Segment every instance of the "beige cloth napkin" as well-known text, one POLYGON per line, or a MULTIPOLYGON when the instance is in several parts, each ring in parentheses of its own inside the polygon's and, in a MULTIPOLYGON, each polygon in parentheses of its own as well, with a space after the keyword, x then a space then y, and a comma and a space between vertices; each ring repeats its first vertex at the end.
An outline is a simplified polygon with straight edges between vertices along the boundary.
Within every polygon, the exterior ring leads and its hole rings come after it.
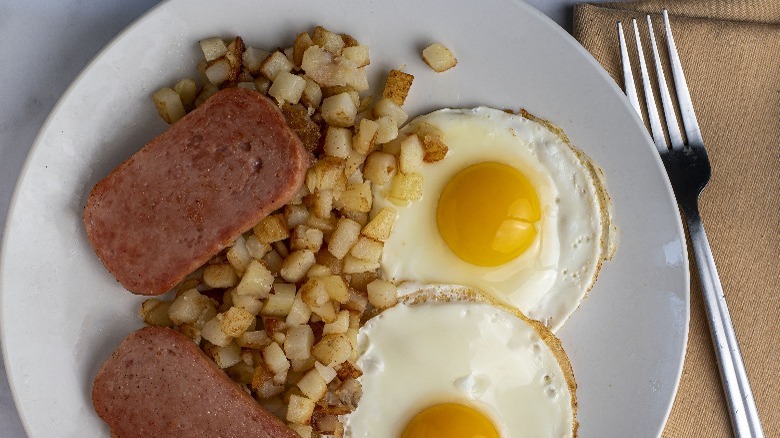
MULTIPOLYGON (((635 53, 630 18, 637 17, 641 30, 646 28, 644 15, 651 12, 659 42, 663 46, 661 8, 669 9, 671 24, 712 166, 712 179, 701 198, 701 211, 767 437, 780 437, 780 272, 780 110, 780 0, 646 0, 629 2, 576 5, 573 34, 593 55, 619 84, 623 86, 616 23, 620 19, 626 27, 629 50, 635 53)), ((731 435, 730 424, 713 351, 694 262, 691 257, 692 280, 690 333, 681 383, 663 437, 718 437, 731 435)), ((645 30, 643 44, 651 66, 648 35, 645 30)))

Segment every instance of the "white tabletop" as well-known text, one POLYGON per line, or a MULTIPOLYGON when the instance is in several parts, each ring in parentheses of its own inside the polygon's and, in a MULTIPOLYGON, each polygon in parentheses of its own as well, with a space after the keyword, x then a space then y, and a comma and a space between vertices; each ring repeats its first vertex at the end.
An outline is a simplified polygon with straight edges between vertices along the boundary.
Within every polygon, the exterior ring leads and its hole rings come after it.
MULTIPOLYGON (((0 72, 0 81, 3 85, 0 100, 0 230, 4 229, 6 215, 16 181, 30 147, 43 123, 62 93, 99 50, 124 28, 157 3, 159 0, 105 0, 86 4, 79 0, 31 0, 23 2, 0 2, 0 56, 5 66, 0 72)), ((0 362, 0 436, 7 438, 26 437, 22 423, 16 410, 6 377, 4 363, 0 362)), ((571 29, 571 7, 578 0, 526 0, 566 29, 571 29)))

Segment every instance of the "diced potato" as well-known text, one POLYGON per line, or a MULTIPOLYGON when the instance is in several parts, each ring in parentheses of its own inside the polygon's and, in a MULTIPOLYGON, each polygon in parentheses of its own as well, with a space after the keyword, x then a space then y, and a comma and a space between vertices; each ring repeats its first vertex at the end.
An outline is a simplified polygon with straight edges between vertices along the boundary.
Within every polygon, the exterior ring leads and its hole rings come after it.
POLYGON ((352 98, 349 93, 345 92, 324 99, 321 104, 321 114, 324 120, 330 125, 338 127, 348 127, 353 126, 357 112, 357 108, 352 98))
POLYGON ((219 91, 219 88, 213 84, 209 83, 206 83, 196 97, 194 104, 197 107, 203 103, 210 97, 214 94, 219 91))
POLYGON ((301 300, 310 307, 312 308, 321 306, 330 300, 330 297, 319 277, 310 278, 310 279, 300 287, 301 300))
POLYGON ((388 142, 394 139, 398 136, 398 126, 394 118, 389 116, 382 116, 376 120, 378 124, 378 128, 377 132, 376 141, 377 144, 383 144, 388 142))
POLYGON ((299 373, 303 373, 314 367, 316 360, 311 354, 307 359, 303 360, 299 360, 291 359, 291 370, 299 373))
POLYGON ((246 241, 243 236, 239 236, 235 241, 226 254, 228 261, 238 275, 242 276, 252 259, 252 257, 247 248, 246 241))
POLYGON ((179 81, 174 85, 173 89, 179 96, 183 105, 186 107, 192 106, 197 94, 197 85, 194 79, 186 78, 179 81))
POLYGON ((376 121, 364 118, 360 121, 357 132, 353 138, 352 147, 354 151, 364 155, 368 154, 374 147, 376 141, 379 125, 376 121))
POLYGON ((423 178, 421 174, 417 173, 406 174, 400 173, 393 178, 390 189, 388 193, 391 197, 402 200, 416 200, 421 198, 422 194, 422 190, 423 178))
POLYGON ((262 349, 269 345, 272 341, 265 330, 256 330, 254 331, 247 331, 243 333, 236 339, 236 343, 241 347, 255 349, 262 349))
POLYGON ((330 323, 325 324, 323 331, 323 335, 335 334, 339 334, 346 333, 349 327, 349 323, 350 319, 348 310, 342 310, 336 315, 336 320, 330 323))
POLYGON ((223 369, 233 366, 241 362, 241 348, 235 343, 231 343, 223 347, 217 346, 212 353, 215 361, 218 366, 223 369))
POLYGON ((284 350, 287 357, 296 360, 304 360, 309 358, 311 349, 314 343, 314 335, 311 327, 307 324, 303 324, 290 327, 287 331, 284 343, 284 350))
POLYGON ((326 239, 332 233, 335 228, 336 223, 337 219, 333 216, 329 218, 320 218, 314 215, 310 215, 307 219, 305 225, 322 230, 326 239))
POLYGON ((424 162, 435 162, 439 161, 445 157, 448 151, 448 148, 444 142, 444 135, 440 129, 428 123, 423 122, 415 126, 415 132, 419 139, 422 143, 424 151, 424 162))
MULTIPOLYGON (((347 79, 346 85, 351 88, 356 92, 361 92, 365 91, 369 89, 369 85, 366 68, 362 67, 355 70, 353 72, 347 79)), ((359 99, 356 106, 360 106, 359 99)))
POLYGON ((380 308, 385 308, 393 306, 397 303, 397 290, 395 285, 388 281, 381 279, 377 279, 367 285, 368 298, 369 302, 375 307, 380 308))
POLYGON ((393 100, 389 98, 381 98, 374 106, 372 112, 373 116, 378 119, 384 116, 390 116, 395 120, 397 127, 401 127, 408 118, 407 113, 393 100))
POLYGON ((414 76, 410 74, 394 69, 390 71, 390 72, 386 81, 383 93, 383 97, 391 99, 399 105, 403 105, 413 82, 414 76))
POLYGON ((306 397, 293 394, 290 398, 287 409, 286 420, 293 423, 302 424, 306 425, 310 424, 315 405, 315 402, 306 397))
POLYGON ((251 47, 246 47, 246 48, 242 55, 242 63, 245 68, 252 74, 257 74, 259 71, 263 62, 268 56, 270 53, 264 50, 251 47))
POLYGON ((260 72, 266 77, 272 81, 274 81, 279 73, 284 72, 289 72, 293 69, 294 65, 283 52, 277 50, 264 59, 260 68, 260 72))
POLYGON ((293 43, 293 62, 296 67, 301 67, 303 56, 306 50, 314 44, 313 40, 307 32, 299 33, 293 43))
POLYGON ((271 85, 271 80, 263 76, 258 76, 254 82, 256 90, 262 94, 267 94, 269 89, 271 85))
POLYGON ((283 214, 274 214, 266 217, 253 227, 254 234, 256 235, 258 240, 263 243, 270 243, 282 240, 289 237, 289 230, 285 221, 283 214))
POLYGON ((306 274, 307 278, 328 276, 332 274, 330 268, 326 266, 318 264, 315 264, 306 274))
POLYGON ((270 292, 274 279, 273 275, 263 263, 253 260, 248 266, 245 273, 237 287, 237 293, 240 295, 247 295, 259 298, 266 298, 270 292))
POLYGON ((275 250, 271 250, 263 257, 262 262, 273 274, 278 274, 281 268, 283 261, 283 257, 275 250))
POLYGON ((347 59, 351 61, 359 68, 364 67, 370 63, 370 59, 369 50, 368 46, 364 45, 358 45, 356 46, 346 47, 342 49, 342 56, 347 59))
POLYGON ((238 277, 230 264, 222 263, 218 264, 213 264, 206 266, 203 272, 203 280, 206 285, 212 288, 229 288, 235 286, 238 282, 238 277))
POLYGON ((346 188, 346 177, 344 174, 344 160, 340 158, 331 156, 325 156, 319 160, 307 171, 305 183, 310 193, 314 193, 318 190, 327 190, 340 191, 346 188))
POLYGON ((333 191, 329 189, 321 189, 314 192, 306 197, 306 203, 311 213, 320 218, 327 219, 331 217, 333 207, 334 195, 333 191))
POLYGON ((345 86, 347 83, 355 74, 357 67, 351 60, 341 57, 336 58, 330 53, 318 46, 315 45, 308 48, 304 53, 301 64, 301 67, 307 76, 316 82, 322 87, 339 86, 345 86))
POLYGON ((217 346, 227 346, 233 339, 221 330, 221 324, 222 314, 218 314, 204 325, 201 331, 201 336, 206 340, 217 346))
POLYGON ((298 381, 297 386, 305 396, 312 400, 318 401, 327 393, 327 384, 320 374, 316 369, 311 369, 298 381))
POLYGON ((296 289, 294 284, 276 283, 273 287, 273 293, 269 295, 261 312, 261 315, 266 316, 273 316, 286 317, 292 307, 296 294, 296 289))
POLYGON ((251 257, 257 260, 261 259, 270 251, 271 247, 268 243, 262 243, 258 240, 256 235, 253 234, 246 239, 245 244, 246 248, 248 252, 251 257))
POLYGON ((347 302, 349 297, 347 286, 342 277, 338 275, 329 275, 319 278, 319 280, 327 292, 330 298, 331 299, 342 304, 347 302))
POLYGON ((206 61, 211 61, 221 57, 227 53, 228 49, 226 44, 221 38, 217 37, 212 37, 200 41, 200 46, 203 53, 205 57, 206 61))
POLYGON ((417 135, 410 135, 401 142, 399 157, 399 167, 401 172, 405 174, 410 174, 415 172, 423 165, 424 151, 423 146, 417 135))
POLYGON ((229 61, 224 57, 215 60, 209 63, 205 70, 205 73, 210 83, 218 86, 229 79, 232 67, 229 61))
POLYGON ((293 230, 290 240, 291 249, 296 250, 301 250, 305 249, 314 252, 318 251, 322 244, 323 240, 323 234, 321 230, 303 225, 298 225, 293 230))
POLYGON ((339 422, 338 415, 334 414, 325 414, 313 417, 313 421, 315 422, 314 428, 329 437, 344 437, 343 425, 339 422))
POLYGON ((232 42, 228 46, 228 50, 225 54, 225 58, 229 61, 232 67, 229 80, 234 81, 239 79, 241 71, 243 54, 246 48, 242 38, 240 36, 236 36, 232 42))
POLYGON ((268 91, 268 94, 275 98, 280 103, 288 103, 295 104, 299 102, 306 85, 306 81, 301 77, 286 71, 280 71, 273 82, 268 91))
POLYGON ((348 185, 346 189, 340 193, 334 204, 337 209, 353 212, 367 212, 371 210, 372 202, 373 200, 370 183, 364 182, 362 183, 352 183, 348 185))
POLYGON ((359 259, 371 262, 378 262, 381 256, 383 248, 383 243, 374 240, 364 236, 360 236, 358 240, 350 250, 349 254, 359 259))
POLYGON ((263 307, 264 303, 261 299, 248 295, 239 295, 236 288, 231 289, 231 294, 232 306, 242 309, 253 315, 258 315, 263 307))
POLYGON ((306 83, 302 94, 300 102, 304 105, 310 108, 318 108, 321 102, 322 98, 322 91, 320 86, 314 81, 309 78, 305 78, 306 83))
POLYGON ((424 49, 422 55, 423 60, 436 72, 443 72, 453 67, 457 64, 457 60, 450 50, 440 43, 434 43, 424 49))
POLYGON ((282 264, 280 272, 281 277, 288 282, 295 283, 303 279, 306 273, 316 262, 314 254, 311 250, 304 249, 294 251, 285 258, 282 264))
POLYGON ((361 225, 353 220, 341 218, 338 222, 328 244, 328 251, 338 259, 342 259, 357 240, 361 229, 361 225))
POLYGON ((313 430, 312 426, 293 423, 288 423, 288 427, 298 434, 302 438, 312 438, 313 430))
POLYGON ((332 366, 328 366, 324 365, 318 361, 314 363, 314 370, 315 368, 326 383, 330 383, 337 375, 336 370, 332 366))
POLYGON ((239 336, 247 330, 254 320, 255 316, 243 309, 236 307, 232 307, 221 315, 220 326, 221 331, 232 338, 239 336))
POLYGON ((396 157, 391 154, 379 151, 373 151, 366 158, 363 176, 368 180, 377 185, 384 185, 391 181, 392 177, 397 173, 396 157))
POLYGON ((284 216, 288 227, 294 228, 305 223, 309 213, 305 206, 301 205, 287 205, 284 209, 284 216))
POLYGON ((342 270, 343 273, 348 274, 352 274, 373 271, 379 268, 379 262, 373 262, 359 259, 351 255, 347 255, 344 259, 344 264, 342 270))
POLYGON ((276 343, 272 342, 262 350, 262 356, 269 370, 274 374, 278 374, 286 371, 290 368, 290 364, 281 347, 276 343))
POLYGON ((153 94, 153 99, 158 111, 160 115, 167 123, 172 124, 182 118, 186 113, 182 100, 179 94, 171 88, 166 87, 159 90, 153 94))
POLYGON ((321 26, 317 26, 314 30, 311 36, 313 42, 328 52, 336 56, 340 55, 345 45, 341 35, 329 31, 325 28, 321 26))
POLYGON ((169 313, 171 302, 163 301, 156 299, 148 299, 141 305, 141 313, 145 323, 149 325, 166 327, 170 327, 174 324, 169 317, 169 313))
POLYGON ((332 156, 340 158, 347 158, 352 150, 352 133, 350 129, 330 126, 327 129, 323 147, 326 154, 332 156))
POLYGON ((362 181, 363 177, 360 171, 360 166, 365 162, 366 156, 353 150, 350 154, 345 161, 345 165, 344 172, 347 177, 348 182, 353 182, 349 180, 354 174, 359 173, 362 181))
POLYGON ((174 301, 170 305, 168 312, 168 316, 173 323, 177 325, 188 323, 194 323, 199 317, 205 309, 208 303, 209 299, 205 296, 199 293, 198 289, 192 288, 178 295, 174 301))
POLYGON ((387 207, 379 211, 376 216, 369 221, 362 229, 361 234, 374 240, 383 242, 389 237, 398 213, 394 209, 387 207))
POLYGON ((315 314, 317 316, 326 323, 333 322, 336 318, 336 313, 335 308, 333 302, 329 301, 321 305, 311 308, 313 314, 312 321, 315 314))
POLYGON ((304 324, 309 321, 311 314, 311 309, 302 299, 301 292, 298 292, 296 295, 285 322, 289 326, 304 324))
POLYGON ((352 351, 352 345, 346 335, 342 334, 330 334, 323 337, 311 350, 312 355, 321 363, 330 366, 340 364, 348 359, 352 351))

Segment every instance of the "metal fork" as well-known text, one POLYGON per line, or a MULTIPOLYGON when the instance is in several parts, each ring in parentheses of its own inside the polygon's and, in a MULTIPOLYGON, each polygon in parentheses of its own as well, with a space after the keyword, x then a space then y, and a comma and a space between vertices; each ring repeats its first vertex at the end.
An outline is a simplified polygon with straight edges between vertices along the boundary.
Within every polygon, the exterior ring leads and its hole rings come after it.
MULTIPOLYGON (((729 408, 733 433, 738 437, 764 437, 756 406, 712 254, 698 210, 698 197, 710 179, 711 172, 709 162, 669 23, 668 12, 664 8, 663 15, 664 25, 674 86, 687 141, 683 141, 660 59, 650 16, 647 20, 663 110, 672 148, 667 145, 646 66, 636 19, 633 24, 646 104, 653 139, 664 164, 678 203, 686 220, 701 282, 707 316, 724 390, 729 408)), ((628 52, 626 47, 622 24, 617 22, 626 92, 630 102, 644 120, 633 78, 628 52)))

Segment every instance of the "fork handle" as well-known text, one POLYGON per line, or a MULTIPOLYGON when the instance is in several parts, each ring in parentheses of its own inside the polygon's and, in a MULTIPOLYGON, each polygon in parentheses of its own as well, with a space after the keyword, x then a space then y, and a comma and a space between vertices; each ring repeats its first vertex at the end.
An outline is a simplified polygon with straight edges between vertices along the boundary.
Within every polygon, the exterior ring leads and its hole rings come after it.
POLYGON ((683 209, 686 219, 701 282, 703 297, 713 343, 718 362, 721 379, 729 409, 734 436, 740 438, 756 438, 764 436, 753 394, 748 379, 743 359, 737 341, 733 325, 719 278, 708 240, 695 201, 692 208, 683 209))

